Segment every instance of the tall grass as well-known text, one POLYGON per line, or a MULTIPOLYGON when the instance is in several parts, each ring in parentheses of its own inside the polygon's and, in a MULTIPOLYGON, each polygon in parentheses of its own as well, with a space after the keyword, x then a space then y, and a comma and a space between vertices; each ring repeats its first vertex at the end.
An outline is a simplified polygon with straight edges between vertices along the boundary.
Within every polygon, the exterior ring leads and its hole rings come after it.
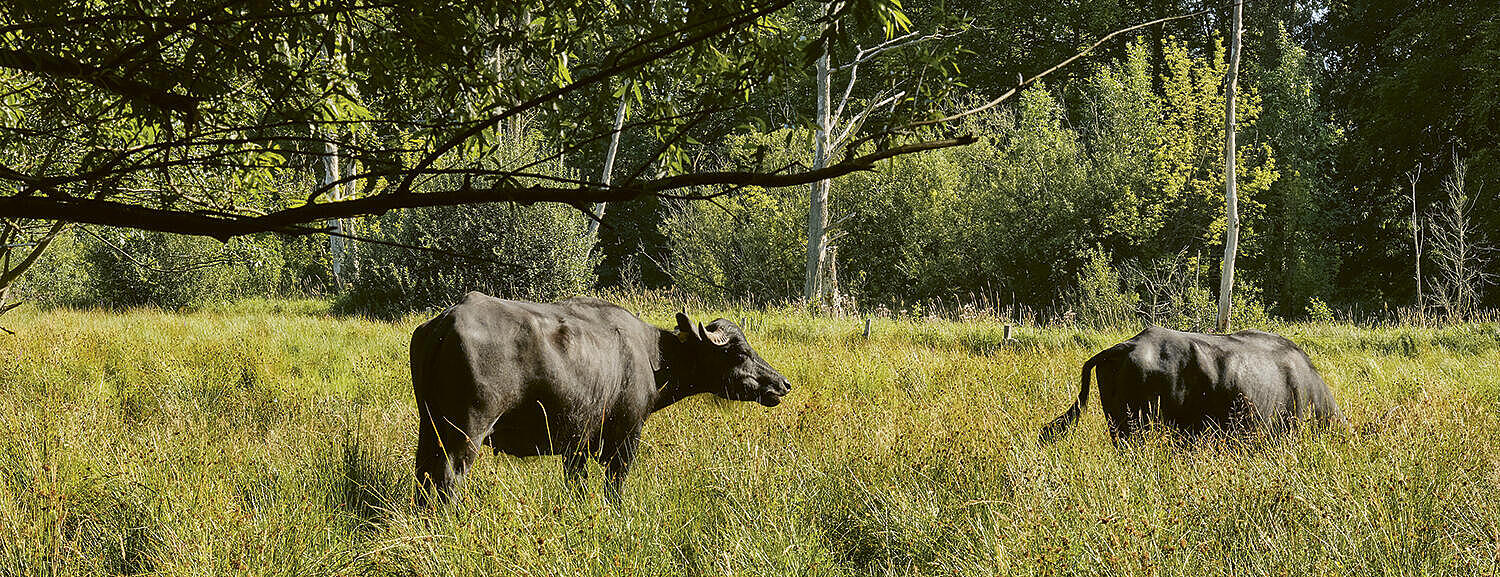
MULTIPOLYGON (((1081 361, 1127 334, 1024 328, 1007 344, 1001 324, 879 320, 869 341, 855 321, 740 310, 717 313, 735 319, 752 318, 751 342, 796 385, 779 408, 694 398, 653 416, 621 504, 566 491, 557 460, 483 456, 454 505, 424 512, 411 507, 416 418, 411 399, 405 344, 419 317, 391 323, 320 316, 322 308, 305 305, 229 307, 183 315, 154 312, 18 311, 5 317, 16 336, 0 337, 0 575, 886 575, 1495 575, 1500 567, 1500 345, 1493 325, 1414 330, 1301 324, 1278 328, 1308 349, 1355 426, 1352 431, 1273 442, 1250 449, 1206 443, 1183 448, 1154 437, 1119 451, 1108 442, 1096 404, 1072 436, 1053 446, 1037 446, 1035 432, 1075 398, 1081 361)), ((660 306, 645 315, 664 327, 674 309, 660 306)))

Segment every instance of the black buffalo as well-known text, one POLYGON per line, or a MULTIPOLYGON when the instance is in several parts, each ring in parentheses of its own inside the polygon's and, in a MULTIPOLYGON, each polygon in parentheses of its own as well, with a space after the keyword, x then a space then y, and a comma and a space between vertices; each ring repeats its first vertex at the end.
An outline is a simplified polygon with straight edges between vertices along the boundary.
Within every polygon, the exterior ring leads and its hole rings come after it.
POLYGON ((1344 422, 1330 391, 1304 352, 1291 341, 1267 332, 1248 330, 1226 335, 1188 333, 1151 326, 1134 337, 1101 352, 1084 362, 1079 399, 1069 410, 1042 430, 1041 440, 1048 443, 1061 437, 1076 422, 1087 403, 1091 368, 1096 370, 1100 401, 1113 439, 1118 442, 1152 420, 1158 420, 1178 431, 1192 435, 1213 431, 1243 433, 1255 430, 1283 432, 1309 417, 1313 423, 1344 422))
POLYGON ((521 456, 564 455, 565 477, 579 489, 586 482, 586 460, 592 456, 608 469, 608 493, 617 495, 634 457, 643 423, 650 414, 688 396, 708 392, 728 399, 757 401, 768 407, 777 405, 791 384, 752 349, 737 325, 725 319, 696 325, 679 312, 675 332, 654 327, 622 308, 601 300, 580 298, 549 304, 504 300, 471 291, 461 302, 415 329, 411 344, 411 369, 420 422, 416 461, 420 501, 431 493, 446 500, 485 443, 498 452, 521 456))

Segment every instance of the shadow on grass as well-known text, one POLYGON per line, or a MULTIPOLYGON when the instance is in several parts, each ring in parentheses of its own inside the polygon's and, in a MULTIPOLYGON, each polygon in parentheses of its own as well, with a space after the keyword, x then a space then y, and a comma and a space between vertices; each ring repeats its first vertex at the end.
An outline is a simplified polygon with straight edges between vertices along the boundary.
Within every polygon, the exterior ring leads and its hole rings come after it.
POLYGON ((47 515, 38 516, 63 524, 58 533, 70 536, 78 556, 73 560, 96 565, 104 574, 119 575, 153 574, 158 570, 157 561, 165 552, 165 544, 153 494, 142 486, 109 479, 102 479, 74 493, 71 497, 70 514, 57 519, 47 515))

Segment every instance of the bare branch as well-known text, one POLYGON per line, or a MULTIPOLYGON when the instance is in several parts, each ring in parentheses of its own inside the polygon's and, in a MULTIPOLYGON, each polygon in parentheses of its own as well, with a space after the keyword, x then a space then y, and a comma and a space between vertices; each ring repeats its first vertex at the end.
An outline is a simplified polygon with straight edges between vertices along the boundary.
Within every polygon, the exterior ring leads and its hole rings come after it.
POLYGON ((855 67, 885 52, 929 41, 951 38, 961 35, 963 30, 950 33, 938 32, 924 36, 918 37, 919 32, 912 32, 885 42, 869 49, 859 49, 854 59, 849 62, 833 68, 832 71, 836 72, 855 67))
POLYGON ((1178 20, 1200 16, 1211 12, 1206 9, 1190 13, 1161 18, 1115 31, 1110 33, 1074 55, 1039 73, 1021 81, 1018 85, 994 99, 978 107, 966 110, 941 118, 915 122, 906 125, 890 132, 899 132, 919 127, 946 123, 979 113, 997 106, 1043 78, 1089 54, 1102 45, 1115 37, 1148 27, 1178 20))
POLYGON ((86 227, 80 227, 83 231, 123 257, 137 267, 157 273, 170 275, 180 274, 232 263, 231 259, 224 257, 201 261, 170 269, 160 268, 141 260, 127 250, 110 240, 86 227))
POLYGON ((866 49, 862 48, 857 49, 855 57, 851 61, 831 69, 832 73, 847 69, 851 72, 839 104, 832 117, 836 119, 841 118, 856 81, 858 66, 885 52, 914 45, 933 40, 938 40, 955 37, 963 33, 963 29, 952 33, 937 32, 923 36, 919 36, 920 32, 914 31, 887 41, 874 47, 866 49))
POLYGON ((330 230, 326 228, 290 227, 282 232, 296 234, 325 234, 364 243, 400 248, 451 257, 488 263, 518 269, 527 269, 526 265, 438 248, 415 245, 360 236, 330 230))
POLYGON ((17 279, 31 266, 32 266, 55 238, 65 227, 67 222, 59 220, 48 231, 33 247, 29 254, 19 263, 0 274, 0 289, 7 287, 17 279))
POLYGON ((844 109, 852 93, 852 90, 857 80, 857 75, 858 67, 856 62, 850 69, 850 74, 845 88, 837 106, 831 117, 834 119, 842 118, 844 109))
POLYGON ((849 137, 858 132, 863 125, 865 120, 872 111, 882 106, 889 104, 893 105, 906 95, 906 91, 901 91, 870 104, 864 110, 848 123, 843 131, 836 137, 832 141, 831 148, 837 148, 843 145, 849 137))

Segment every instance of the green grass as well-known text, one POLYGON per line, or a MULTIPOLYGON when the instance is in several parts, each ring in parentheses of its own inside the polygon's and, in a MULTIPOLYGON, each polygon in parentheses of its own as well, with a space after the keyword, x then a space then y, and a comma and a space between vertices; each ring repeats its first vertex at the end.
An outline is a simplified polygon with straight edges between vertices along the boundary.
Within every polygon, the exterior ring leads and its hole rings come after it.
MULTIPOLYGON (((873 340, 863 340, 857 322, 766 312, 723 313, 756 318, 751 342, 796 385, 779 408, 692 398, 652 417, 622 504, 565 491, 558 460, 483 457, 454 505, 431 512, 412 509, 412 456, 416 435, 405 344, 419 317, 391 323, 329 317, 317 303, 263 303, 190 313, 19 310, 4 317, 16 336, 0 336, 0 575, 905 575, 1496 575, 1500 548, 1500 340, 1493 325, 1430 329, 1295 325, 1277 328, 1306 347, 1354 424, 1354 431, 1273 442, 1251 451, 1211 444, 1182 449, 1156 438, 1118 452, 1108 441, 1096 403, 1072 435, 1050 448, 1036 445, 1036 430, 1065 409, 1077 393, 1078 366, 1093 352, 1130 334, 1025 328, 1006 346, 998 323, 877 322, 873 340)), ((664 326, 673 309, 663 305, 646 316, 664 326)))

